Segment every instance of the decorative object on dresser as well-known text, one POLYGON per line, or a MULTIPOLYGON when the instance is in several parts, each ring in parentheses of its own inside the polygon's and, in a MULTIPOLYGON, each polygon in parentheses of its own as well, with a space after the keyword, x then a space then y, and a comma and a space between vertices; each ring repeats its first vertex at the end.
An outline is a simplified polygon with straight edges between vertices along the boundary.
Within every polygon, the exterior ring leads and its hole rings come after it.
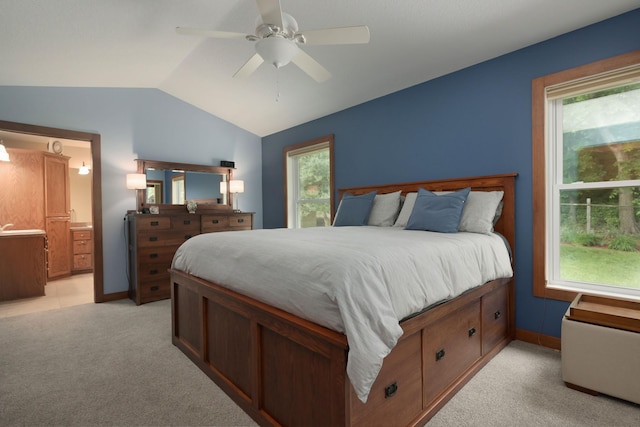
POLYGON ((206 214, 190 214, 186 213, 158 214, 152 215, 131 213, 127 215, 129 243, 129 277, 130 281, 129 296, 138 305, 148 302, 169 298, 171 294, 169 275, 169 271, 174 254, 180 245, 190 238, 198 234, 225 231, 251 230, 253 226, 253 213, 235 213, 229 210, 206 214))
MULTIPOLYGON (((396 253, 387 253, 374 244, 370 245, 376 256, 367 251, 370 261, 354 256, 358 248, 344 243, 349 235, 367 239, 396 239, 394 250, 402 248, 408 240, 421 242, 427 233, 442 243, 449 234, 451 240, 493 240, 499 250, 501 267, 514 262, 504 244, 512 251, 515 243, 515 174, 498 175, 341 189, 357 197, 368 193, 387 194, 399 191, 404 197, 423 188, 432 191, 455 191, 469 187, 471 191, 504 192, 502 212, 491 227, 505 239, 493 233, 433 233, 426 231, 405 231, 404 227, 343 227, 327 230, 326 236, 338 236, 344 232, 340 247, 330 246, 337 254, 316 249, 306 251, 307 257, 296 258, 296 246, 284 245, 288 258, 279 250, 261 257, 252 253, 252 263, 259 267, 266 263, 279 268, 257 277, 245 270, 241 281, 228 278, 224 284, 233 286, 233 290, 208 278, 237 268, 236 264, 229 265, 229 258, 238 253, 246 254, 255 239, 277 233, 282 242, 282 232, 299 230, 266 230, 244 235, 237 245, 227 234, 195 239, 182 246, 176 255, 171 277, 173 343, 228 394, 236 403, 261 425, 421 425, 427 422, 465 383, 515 337, 514 284, 511 268, 483 284, 484 279, 463 293, 424 306, 396 323, 388 304, 372 305, 371 322, 348 322, 373 324, 394 323, 393 333, 401 336, 385 358, 377 377, 366 384, 368 396, 363 401, 347 371, 355 359, 360 369, 367 354, 378 360, 381 352, 359 352, 364 358, 355 358, 355 345, 363 342, 358 333, 346 335, 321 324, 327 319, 315 320, 324 306, 343 314, 342 308, 367 296, 362 294, 352 298, 343 297, 342 289, 380 289, 382 277, 370 268, 365 287, 357 280, 365 270, 355 270, 355 263, 392 266, 401 262, 396 253), (318 270, 320 277, 330 277, 331 298, 322 292, 310 301, 301 297, 322 287, 312 271, 318 270), (290 281, 296 291, 285 295, 272 289, 290 281), (308 276, 294 267, 304 261, 304 267, 314 261, 318 262, 308 276), (248 288, 261 296, 253 298, 243 294, 248 288), (367 228, 377 228, 374 234, 367 237, 367 228), (354 274, 341 274, 350 265, 354 274), (349 256, 336 263, 333 257, 349 256), (373 315, 373 311, 385 313, 385 317, 373 315), (337 273, 328 275, 332 267, 337 273)), ((414 262, 413 267, 423 267, 422 257, 416 255, 417 262, 403 256, 402 262, 414 262)), ((463 285, 463 279, 442 281, 453 289, 463 285)), ((322 240, 313 240, 309 248, 327 247, 322 240)), ((405 286, 393 287, 392 282, 389 286, 401 293, 405 286)), ((494 266, 488 261, 470 264, 494 266)), ((306 229, 310 235, 323 230, 306 229)), ((296 245, 305 241, 293 239, 296 245)), ((354 304, 361 308, 369 304, 354 304)))

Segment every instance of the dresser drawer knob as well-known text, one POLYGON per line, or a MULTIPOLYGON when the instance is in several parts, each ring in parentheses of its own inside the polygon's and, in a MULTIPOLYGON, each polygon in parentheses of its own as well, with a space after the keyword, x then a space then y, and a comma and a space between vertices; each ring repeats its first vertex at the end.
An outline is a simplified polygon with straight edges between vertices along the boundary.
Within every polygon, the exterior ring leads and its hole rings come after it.
POLYGON ((154 270, 150 270, 150 274, 154 275, 157 274, 158 274, 158 270, 156 269, 152 269, 154 270))
POLYGON ((191 221, 189 220, 184 220, 183 223, 185 225, 190 225, 191 221))
POLYGON ((494 319, 496 319, 496 320, 500 318, 501 317, 501 313, 500 311, 496 311, 494 314, 494 319))
POLYGON ((398 389, 397 381, 396 383, 395 381, 389 385, 385 387, 385 399, 392 397, 395 395, 398 389))
POLYGON ((153 226, 157 226, 159 225, 159 221, 151 221, 150 225, 153 226))
POLYGON ((476 333, 476 329, 472 327, 472 328, 469 329, 468 332, 469 337, 471 337, 475 335, 476 333))
POLYGON ((157 285, 153 285, 155 286, 151 286, 150 289, 152 291, 157 291, 159 290, 159 286, 157 285))
POLYGON ((185 235, 184 237, 185 239, 189 239, 194 236, 191 235, 185 235))
POLYGON ((241 218, 237 220, 238 223, 242 223, 245 221, 243 220, 245 219, 241 218))
POLYGON ((152 253, 148 256, 150 256, 150 258, 158 258, 159 255, 156 253, 152 253))
POLYGON ((215 219, 213 219, 212 222, 214 224, 218 224, 219 222, 219 220, 215 219))
POLYGON ((439 361, 444 358, 445 354, 445 350, 443 349, 439 349, 441 350, 437 351, 435 355, 436 361, 439 361))
POLYGON ((150 236, 152 237, 149 237, 149 241, 150 241, 154 242, 158 240, 158 237, 154 236, 150 236))

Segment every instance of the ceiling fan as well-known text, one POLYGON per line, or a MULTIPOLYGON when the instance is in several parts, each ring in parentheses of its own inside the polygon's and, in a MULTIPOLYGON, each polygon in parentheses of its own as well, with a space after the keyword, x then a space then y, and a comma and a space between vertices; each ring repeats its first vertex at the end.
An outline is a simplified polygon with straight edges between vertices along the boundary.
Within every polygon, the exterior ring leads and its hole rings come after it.
POLYGON ((279 0, 256 0, 260 15, 257 17, 255 35, 193 28, 177 27, 176 30, 179 34, 196 35, 215 38, 234 39, 244 39, 255 43, 256 52, 232 77, 245 77, 251 75, 264 61, 278 68, 282 67, 292 62, 318 82, 323 82, 331 77, 331 73, 298 46, 307 45, 364 44, 370 41, 369 30, 367 26, 358 26, 299 31, 296 20, 289 14, 282 12, 279 0))

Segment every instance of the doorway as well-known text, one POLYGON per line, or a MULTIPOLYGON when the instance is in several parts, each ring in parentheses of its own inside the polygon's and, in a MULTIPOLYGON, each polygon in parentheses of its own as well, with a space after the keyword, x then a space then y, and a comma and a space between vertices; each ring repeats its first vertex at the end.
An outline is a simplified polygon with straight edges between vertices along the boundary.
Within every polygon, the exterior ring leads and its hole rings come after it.
POLYGON ((93 235, 93 286, 94 302, 98 303, 106 301, 104 293, 103 278, 102 222, 101 172, 100 135, 91 133, 12 122, 0 120, 0 131, 46 138, 81 141, 89 143, 91 153, 92 175, 91 189, 92 195, 91 212, 93 235))

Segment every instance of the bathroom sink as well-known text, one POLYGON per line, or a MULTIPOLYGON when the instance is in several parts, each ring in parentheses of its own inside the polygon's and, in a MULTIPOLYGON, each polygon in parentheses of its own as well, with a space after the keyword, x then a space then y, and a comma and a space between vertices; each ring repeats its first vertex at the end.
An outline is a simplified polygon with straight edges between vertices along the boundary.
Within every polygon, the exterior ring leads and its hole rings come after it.
POLYGON ((40 229, 25 229, 23 230, 6 230, 0 231, 0 237, 5 236, 17 236, 22 235, 41 234, 45 234, 45 231, 40 229))

